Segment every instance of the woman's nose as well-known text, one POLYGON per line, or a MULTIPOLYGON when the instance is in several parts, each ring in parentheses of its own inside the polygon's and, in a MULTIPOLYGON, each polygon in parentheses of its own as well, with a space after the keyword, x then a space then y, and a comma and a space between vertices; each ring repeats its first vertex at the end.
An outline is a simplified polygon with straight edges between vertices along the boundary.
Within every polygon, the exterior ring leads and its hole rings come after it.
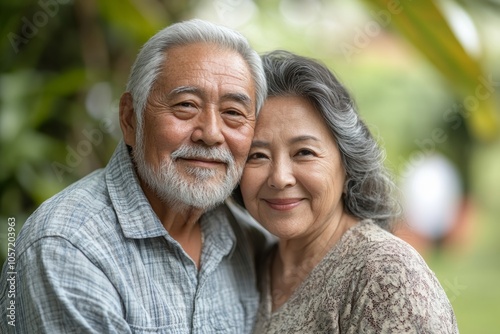
POLYGON ((280 159, 280 161, 273 163, 271 169, 270 174, 268 178, 268 186, 274 189, 278 189, 279 190, 294 186, 296 182, 295 175, 294 177, 292 163, 287 159, 280 159))

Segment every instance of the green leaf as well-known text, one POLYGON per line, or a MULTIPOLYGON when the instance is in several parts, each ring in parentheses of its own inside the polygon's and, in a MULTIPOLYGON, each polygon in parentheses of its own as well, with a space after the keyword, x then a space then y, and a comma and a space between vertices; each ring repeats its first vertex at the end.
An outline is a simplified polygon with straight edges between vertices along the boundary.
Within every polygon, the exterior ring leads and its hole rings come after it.
POLYGON ((468 111, 465 118, 473 136, 477 139, 483 141, 491 141, 499 135, 499 118, 497 113, 498 107, 494 99, 493 87, 485 85, 489 78, 484 72, 479 62, 467 53, 453 32, 438 6, 431 0, 404 0, 400 1, 394 0, 362 0, 376 9, 379 17, 383 17, 385 22, 397 30, 416 48, 423 54, 448 81, 461 97, 461 102, 468 111))

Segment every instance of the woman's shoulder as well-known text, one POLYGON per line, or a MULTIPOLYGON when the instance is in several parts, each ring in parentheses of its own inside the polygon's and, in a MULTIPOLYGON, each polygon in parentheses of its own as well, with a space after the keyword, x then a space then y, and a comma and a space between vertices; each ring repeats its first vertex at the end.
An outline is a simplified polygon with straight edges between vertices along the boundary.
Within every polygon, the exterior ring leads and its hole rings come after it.
POLYGON ((381 270, 385 271, 389 268, 393 267, 395 271, 399 267, 413 267, 420 269, 428 270, 426 263, 415 249, 407 243, 401 239, 380 227, 371 220, 363 220, 352 227, 345 233, 336 246, 327 254, 325 259, 321 262, 322 271, 328 272, 328 276, 338 283, 339 277, 346 277, 350 281, 362 273, 368 274, 374 271, 381 270))
POLYGON ((394 296, 398 295, 403 298, 414 293, 429 294, 438 299, 446 298, 441 285, 435 275, 421 256, 413 247, 401 239, 380 227, 371 221, 367 220, 359 223, 348 231, 338 246, 337 250, 329 255, 326 266, 329 273, 327 285, 338 293, 342 291, 350 296, 359 297, 364 294, 375 296, 372 292, 366 292, 372 289, 381 289, 394 296))
POLYGON ((348 300, 353 295, 359 294, 365 286, 382 282, 404 289, 412 284, 415 280, 428 282, 433 286, 440 286, 433 273, 429 268, 424 260, 415 249, 406 242, 375 224, 370 220, 365 220, 360 222, 347 231, 336 246, 326 257, 316 269, 317 275, 312 276, 332 295, 346 295, 348 300))
POLYGON ((406 242, 370 222, 365 221, 356 226, 350 235, 351 251, 350 256, 359 260, 356 268, 351 267, 350 300, 357 300, 356 304, 350 306, 351 311, 348 318, 343 320, 361 328, 371 328, 369 324, 377 323, 381 326, 373 329, 391 328, 395 330, 403 328, 421 328, 425 332, 441 333, 446 332, 456 332, 456 320, 451 306, 442 287, 437 278, 417 251, 406 242))
POLYGON ((347 246, 345 250, 357 258, 362 260, 365 264, 382 262, 383 263, 394 262, 399 263, 404 266, 413 265, 423 265, 427 266, 420 255, 413 247, 403 240, 382 228, 370 220, 365 220, 357 224, 352 230, 346 241, 347 246))
POLYGON ((359 252, 363 254, 364 262, 360 274, 363 279, 378 285, 382 284, 389 285, 403 289, 413 290, 418 286, 430 292, 436 292, 440 293, 442 289, 441 285, 433 272, 422 257, 413 247, 403 240, 379 227, 373 223, 369 222, 360 228, 360 232, 364 237, 365 242, 360 242, 359 252))

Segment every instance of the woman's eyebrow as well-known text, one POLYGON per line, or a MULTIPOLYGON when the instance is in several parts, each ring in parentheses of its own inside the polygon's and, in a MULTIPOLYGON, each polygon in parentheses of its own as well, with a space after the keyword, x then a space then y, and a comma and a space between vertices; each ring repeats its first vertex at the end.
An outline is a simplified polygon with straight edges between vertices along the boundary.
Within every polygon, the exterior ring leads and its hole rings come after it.
POLYGON ((320 141, 317 137, 310 135, 300 135, 302 136, 298 136, 291 138, 289 141, 288 140, 289 144, 294 144, 298 142, 311 140, 316 141, 320 141))
MULTIPOLYGON (((311 135, 300 135, 302 136, 297 136, 292 138, 287 142, 290 144, 294 144, 298 142, 307 141, 312 140, 317 142, 321 141, 316 137, 311 135)), ((270 142, 269 141, 259 140, 253 140, 251 146, 251 147, 255 147, 266 148, 270 146, 270 142)))
POLYGON ((270 146, 270 143, 267 141, 257 140, 253 140, 251 146, 252 147, 266 148, 270 146))

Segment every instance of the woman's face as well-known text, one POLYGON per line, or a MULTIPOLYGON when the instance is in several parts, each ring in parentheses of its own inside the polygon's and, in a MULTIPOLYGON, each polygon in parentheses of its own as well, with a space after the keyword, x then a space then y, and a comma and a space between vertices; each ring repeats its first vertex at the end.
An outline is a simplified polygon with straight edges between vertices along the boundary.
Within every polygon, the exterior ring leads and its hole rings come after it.
POLYGON ((320 114, 308 100, 302 97, 270 97, 264 105, 258 118, 254 137, 241 182, 241 189, 245 205, 252 216, 273 234, 282 239, 292 239, 319 235, 332 223, 338 221, 343 214, 342 193, 344 186, 345 174, 339 151, 332 135, 320 114))

